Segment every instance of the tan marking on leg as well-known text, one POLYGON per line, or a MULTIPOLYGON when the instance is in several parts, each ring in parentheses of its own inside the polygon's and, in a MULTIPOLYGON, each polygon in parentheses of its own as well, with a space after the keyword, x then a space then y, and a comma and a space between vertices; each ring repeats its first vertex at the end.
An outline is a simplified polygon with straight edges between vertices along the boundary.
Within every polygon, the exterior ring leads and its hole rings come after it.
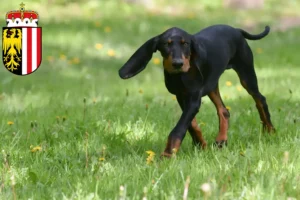
POLYGON ((229 125, 229 113, 228 111, 223 104, 222 101, 219 91, 218 86, 213 92, 209 93, 209 96, 212 101, 214 104, 217 110, 217 112, 219 119, 219 133, 216 139, 217 142, 226 141, 227 139, 227 132, 229 125))
POLYGON ((194 118, 191 123, 191 125, 189 131, 193 139, 193 142, 197 144, 198 143, 200 143, 202 149, 205 149, 207 145, 207 144, 202 134, 202 132, 200 128, 197 123, 196 118, 194 118))
POLYGON ((268 119, 264 110, 263 105, 260 99, 253 97, 256 103, 256 107, 259 113, 261 121, 262 121, 263 125, 263 131, 266 131, 270 133, 271 132, 275 130, 272 124, 269 123, 268 119))
POLYGON ((216 141, 226 141, 227 139, 228 122, 228 118, 225 117, 226 114, 224 113, 229 112, 225 109, 227 108, 218 108, 217 111, 219 119, 219 133, 216 139, 216 141))
POLYGON ((261 120, 263 124, 263 131, 266 131, 270 133, 270 132, 275 131, 275 130, 272 124, 271 125, 266 115, 265 111, 263 107, 263 102, 262 104, 261 99, 257 98, 253 93, 251 93, 245 81, 241 81, 242 85, 248 92, 253 98, 255 101, 257 110, 258 110, 260 117, 261 120))

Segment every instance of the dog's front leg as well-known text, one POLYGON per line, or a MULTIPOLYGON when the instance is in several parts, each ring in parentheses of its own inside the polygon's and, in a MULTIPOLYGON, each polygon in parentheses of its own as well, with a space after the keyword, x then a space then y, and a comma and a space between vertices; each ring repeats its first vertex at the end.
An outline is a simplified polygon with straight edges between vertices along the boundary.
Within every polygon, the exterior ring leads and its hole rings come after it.
POLYGON ((184 105, 183 112, 177 124, 174 128, 169 135, 166 147, 163 153, 162 152, 162 156, 169 157, 173 155, 171 154, 177 152, 184 138, 188 128, 191 123, 192 120, 198 112, 201 104, 201 95, 199 91, 195 92, 192 92, 185 95, 184 100, 184 105))

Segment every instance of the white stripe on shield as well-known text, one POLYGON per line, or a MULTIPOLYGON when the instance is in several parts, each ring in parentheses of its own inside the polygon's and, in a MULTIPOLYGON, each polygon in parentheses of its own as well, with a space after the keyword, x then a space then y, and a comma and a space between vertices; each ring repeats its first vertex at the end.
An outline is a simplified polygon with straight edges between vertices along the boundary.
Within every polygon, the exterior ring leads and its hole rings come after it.
POLYGON ((36 28, 32 28, 32 72, 36 70, 37 66, 37 30, 36 28))
POLYGON ((27 74, 27 28, 22 28, 22 73, 23 75, 27 74))

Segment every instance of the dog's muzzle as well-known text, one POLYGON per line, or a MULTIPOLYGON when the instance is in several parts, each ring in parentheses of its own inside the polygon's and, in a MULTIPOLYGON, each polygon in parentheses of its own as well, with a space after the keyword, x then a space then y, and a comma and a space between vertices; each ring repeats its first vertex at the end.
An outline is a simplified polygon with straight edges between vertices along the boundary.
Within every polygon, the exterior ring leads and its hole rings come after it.
POLYGON ((183 65, 183 60, 181 59, 173 59, 172 64, 172 66, 176 69, 180 69, 183 65))

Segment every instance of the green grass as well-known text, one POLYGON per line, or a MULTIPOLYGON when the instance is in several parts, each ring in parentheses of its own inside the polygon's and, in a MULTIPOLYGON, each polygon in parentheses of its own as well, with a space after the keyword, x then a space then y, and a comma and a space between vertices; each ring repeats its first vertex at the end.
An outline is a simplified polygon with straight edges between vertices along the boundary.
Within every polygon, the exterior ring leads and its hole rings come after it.
MULTIPOLYGON (((254 101, 244 90, 239 91, 235 88, 241 85, 234 71, 226 71, 220 80, 220 90, 226 105, 231 107, 230 113, 229 146, 221 150, 213 148, 212 144, 218 132, 218 121, 214 106, 206 96, 197 117, 209 146, 205 152, 191 146, 191 138, 187 135, 175 158, 168 160, 160 160, 159 155, 163 150, 169 133, 176 123, 181 113, 180 108, 164 86, 162 67, 151 62, 143 72, 134 78, 125 81, 120 79, 117 72, 137 47, 151 37, 160 33, 168 27, 179 26, 192 33, 210 24, 225 23, 241 27, 245 18, 258 21, 258 26, 253 32, 262 30, 265 24, 276 24, 277 9, 273 14, 262 11, 229 12, 214 7, 191 16, 180 15, 175 17, 162 13, 154 13, 142 12, 142 7, 119 5, 107 2, 99 4, 96 8, 91 9, 91 4, 81 4, 79 17, 66 16, 65 18, 54 20, 55 13, 61 13, 64 7, 50 4, 48 14, 39 21, 43 29, 43 61, 39 70, 30 76, 20 77, 12 75, 5 68, 0 68, 0 121, 0 149, 2 153, 0 157, 0 199, 13 199, 13 193, 20 199, 120 199, 120 186, 124 186, 123 195, 130 199, 142 199, 146 187, 148 199, 182 199, 186 178, 190 176, 188 195, 189 199, 216 199, 286 199, 290 197, 300 200, 300 160, 299 153, 300 137, 299 92, 300 76, 299 40, 300 29, 293 29, 283 33, 273 32, 263 40, 249 43, 254 52, 256 69, 261 92, 266 96, 274 125, 277 130, 276 134, 270 135, 261 133, 261 125, 254 101), (155 152, 154 163, 148 166, 146 161, 148 149, 155 152), (211 194, 204 194, 199 187, 205 183, 211 184, 211 194), (40 146, 43 150, 32 153, 30 148, 40 146), (115 57, 109 57, 106 52, 111 49, 115 51, 115 57), (103 30, 107 25, 112 29, 108 34, 103 30), (104 47, 98 50, 94 47, 98 42, 104 47), (79 63, 68 63, 75 58, 80 59, 79 63), (232 86, 226 86, 225 81, 232 81, 232 86), (13 175, 15 183, 13 188, 10 180, 13 175), (9 120, 15 124, 8 125, 9 120), (104 157, 104 161, 98 160, 104 157)), ((1 14, 19 5, 17 1, 16 6, 1 8, 1 14)), ((34 8, 45 10, 44 6, 34 3, 34 8)), ((159 52, 153 58, 160 58, 159 52)))

